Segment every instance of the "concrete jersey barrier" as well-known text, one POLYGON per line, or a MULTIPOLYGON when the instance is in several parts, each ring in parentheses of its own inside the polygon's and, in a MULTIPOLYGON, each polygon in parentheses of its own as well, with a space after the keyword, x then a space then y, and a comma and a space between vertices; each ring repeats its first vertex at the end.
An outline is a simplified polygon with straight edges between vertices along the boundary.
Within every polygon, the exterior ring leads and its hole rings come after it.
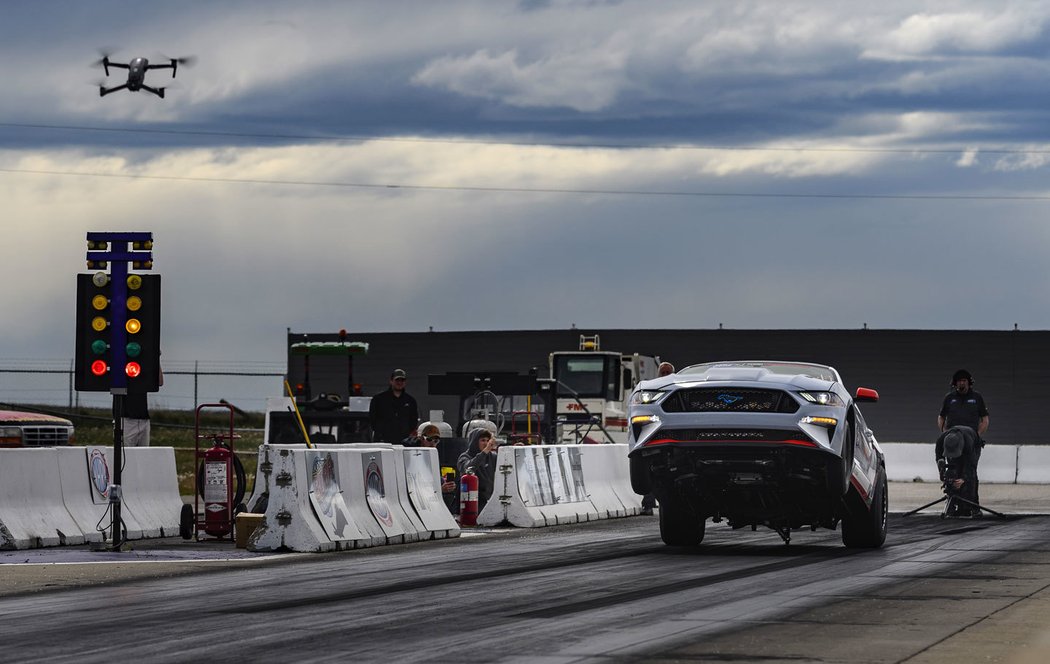
POLYGON ((437 537, 458 537, 460 530, 441 499, 438 477, 436 450, 405 448, 400 446, 367 444, 363 445, 324 445, 309 449, 302 445, 262 445, 259 452, 260 464, 266 464, 262 477, 266 480, 261 491, 257 482, 256 497, 268 492, 268 502, 263 526, 257 529, 247 544, 252 551, 273 551, 284 550, 316 552, 410 542, 437 537))
MULTIPOLYGON (((988 444, 982 450, 978 472, 981 482, 998 483, 1028 483, 1041 484, 1050 483, 1050 446, 1030 445, 1000 445, 988 444)), ((890 481, 913 481, 940 482, 934 454, 935 444, 931 443, 879 443, 886 457, 887 476, 890 481)))
MULTIPOLYGON (((100 542, 113 526, 108 519, 111 470, 114 466, 113 448, 95 446, 0 450, 0 548, 30 548, 100 542)), ((122 516, 125 536, 129 539, 177 535, 182 501, 179 494, 173 447, 151 448, 126 448, 122 477, 122 516)))
POLYGON ((520 527, 536 527, 626 516, 637 514, 640 508, 640 498, 621 494, 621 491, 631 492, 625 480, 628 476, 628 463, 626 445, 620 444, 592 445, 505 446, 498 449, 496 486, 493 496, 479 515, 478 524, 484 526, 493 526, 505 523, 520 527))

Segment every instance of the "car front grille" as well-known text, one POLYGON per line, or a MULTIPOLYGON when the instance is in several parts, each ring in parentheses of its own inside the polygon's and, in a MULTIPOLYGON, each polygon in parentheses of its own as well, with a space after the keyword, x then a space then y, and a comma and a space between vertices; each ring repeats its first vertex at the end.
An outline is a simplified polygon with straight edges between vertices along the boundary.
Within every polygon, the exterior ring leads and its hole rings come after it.
POLYGON ((758 429, 662 429, 653 436, 653 440, 684 442, 765 442, 772 443, 792 441, 797 442, 811 442, 808 436, 798 430, 758 429))
POLYGON ((681 389, 663 403, 664 412, 738 412, 761 413, 795 413, 799 408, 798 402, 785 392, 780 390, 717 388, 681 389))
POLYGON ((29 447, 39 447, 68 445, 71 429, 66 426, 22 426, 23 438, 23 445, 29 447))

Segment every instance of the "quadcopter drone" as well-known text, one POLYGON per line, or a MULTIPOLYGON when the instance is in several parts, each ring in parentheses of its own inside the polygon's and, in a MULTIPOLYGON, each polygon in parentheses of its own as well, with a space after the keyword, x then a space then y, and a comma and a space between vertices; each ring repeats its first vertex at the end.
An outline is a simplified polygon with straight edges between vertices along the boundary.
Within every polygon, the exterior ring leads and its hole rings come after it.
POLYGON ((113 67, 128 70, 128 78, 125 84, 110 88, 100 85, 99 92, 101 96, 124 89, 133 92, 145 90, 164 99, 165 93, 165 88, 148 86, 144 82, 145 75, 148 70, 170 68, 174 79, 179 64, 192 64, 192 58, 169 58, 170 62, 165 64, 150 64, 146 58, 141 57, 133 58, 128 64, 112 62, 105 55, 99 62, 109 77, 109 68, 113 67))

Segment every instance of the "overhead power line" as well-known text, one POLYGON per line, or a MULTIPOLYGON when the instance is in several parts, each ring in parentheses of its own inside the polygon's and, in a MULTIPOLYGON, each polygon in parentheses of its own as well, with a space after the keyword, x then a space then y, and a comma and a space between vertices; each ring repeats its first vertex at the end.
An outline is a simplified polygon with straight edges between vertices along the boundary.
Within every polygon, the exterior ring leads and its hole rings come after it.
POLYGON ((703 198, 721 197, 736 198, 820 199, 920 200, 1027 201, 1050 201, 1050 195, 932 194, 889 194, 833 193, 677 191, 669 190, 591 189, 534 187, 517 187, 446 185, 429 185, 394 183, 375 183, 208 177, 48 170, 0 168, 0 172, 6 173, 55 176, 113 178, 166 181, 284 186, 297 186, 420 191, 451 191, 497 193, 551 194, 703 198))
POLYGON ((959 154, 971 152, 1005 155, 1050 154, 1050 148, 988 148, 977 146, 945 148, 903 147, 813 146, 757 146, 668 143, 593 143, 489 140, 485 139, 412 137, 393 137, 358 135, 326 135, 261 133, 129 127, 108 127, 27 123, 0 123, 0 127, 123 134, 127 133, 181 136, 195 136, 327 142, 380 142, 434 144, 454 144, 531 147, 639 150, 665 150, 803 152, 921 154, 959 154))

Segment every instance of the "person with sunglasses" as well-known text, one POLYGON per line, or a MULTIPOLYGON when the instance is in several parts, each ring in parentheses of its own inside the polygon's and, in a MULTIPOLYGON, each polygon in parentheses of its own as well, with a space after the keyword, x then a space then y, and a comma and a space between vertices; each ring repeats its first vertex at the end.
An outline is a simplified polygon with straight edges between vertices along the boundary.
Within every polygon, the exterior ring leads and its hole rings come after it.
POLYGON ((415 430, 420 421, 417 402, 405 389, 407 381, 407 373, 402 369, 396 369, 391 374, 388 389, 372 397, 369 408, 369 421, 372 432, 372 442, 384 442, 398 445, 415 430))

